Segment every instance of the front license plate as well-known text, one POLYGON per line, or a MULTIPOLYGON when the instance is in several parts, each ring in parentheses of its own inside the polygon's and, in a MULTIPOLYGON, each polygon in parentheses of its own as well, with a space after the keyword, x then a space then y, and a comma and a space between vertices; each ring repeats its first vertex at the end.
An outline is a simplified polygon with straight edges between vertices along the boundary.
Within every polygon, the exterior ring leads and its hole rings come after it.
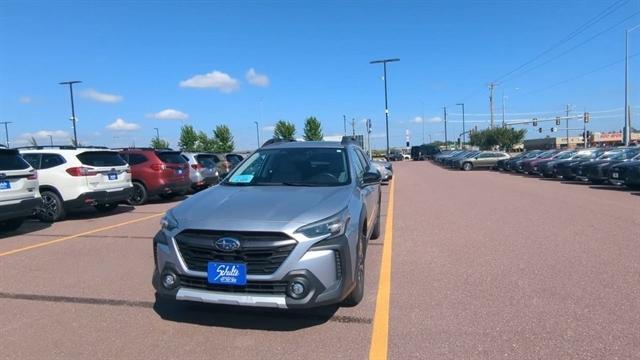
POLYGON ((0 181, 0 190, 7 190, 11 188, 11 185, 9 181, 5 180, 4 181, 0 181))
POLYGON ((236 263, 228 263, 208 262, 208 282, 212 284, 229 285, 241 286, 246 285, 247 269, 246 264, 236 263))
POLYGON ((619 178, 619 174, 617 172, 613 172, 612 174, 612 178, 617 179, 619 178))
POLYGON ((118 176, 118 175, 114 173, 110 173, 109 175, 108 173, 108 180, 117 180, 118 176))

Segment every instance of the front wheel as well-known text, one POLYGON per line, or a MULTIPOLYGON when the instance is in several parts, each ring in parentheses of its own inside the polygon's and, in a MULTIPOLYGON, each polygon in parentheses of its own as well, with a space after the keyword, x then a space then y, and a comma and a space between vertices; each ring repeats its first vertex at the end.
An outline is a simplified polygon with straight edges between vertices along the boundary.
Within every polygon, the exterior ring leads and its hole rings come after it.
POLYGON ((41 194, 42 201, 43 203, 41 208, 37 209, 37 216, 41 221, 50 223, 61 220, 65 215, 62 199, 54 192, 50 191, 42 191, 41 194))
POLYGON ((343 305, 349 307, 353 307, 359 304, 362 300, 364 296, 365 268, 365 248, 364 239, 365 235, 360 235, 360 237, 357 248, 357 255, 355 273, 356 271, 356 284, 353 290, 343 302, 343 305))
POLYGON ((131 205, 141 205, 147 202, 148 195, 146 189, 142 184, 138 182, 134 182, 133 184, 133 188, 129 197, 128 202, 131 205))
POLYGON ((473 165, 469 162, 465 162, 462 167, 464 171, 469 171, 473 169, 473 165))

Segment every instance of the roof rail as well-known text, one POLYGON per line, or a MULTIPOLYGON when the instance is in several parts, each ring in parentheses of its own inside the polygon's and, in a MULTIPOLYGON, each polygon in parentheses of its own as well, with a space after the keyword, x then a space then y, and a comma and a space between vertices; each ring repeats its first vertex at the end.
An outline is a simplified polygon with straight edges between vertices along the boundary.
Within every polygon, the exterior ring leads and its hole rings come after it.
POLYGON ((161 148, 141 147, 122 147, 120 148, 111 148, 114 150, 120 150, 118 151, 127 150, 136 150, 155 151, 180 151, 169 148, 161 148))
POLYGON ((294 139, 285 139, 277 138, 273 138, 268 140, 260 147, 263 147, 274 144, 278 143, 289 142, 296 142, 296 140, 294 139))
POLYGON ((351 136, 343 136, 341 141, 341 145, 355 145, 360 146, 360 144, 358 140, 355 137, 351 136))

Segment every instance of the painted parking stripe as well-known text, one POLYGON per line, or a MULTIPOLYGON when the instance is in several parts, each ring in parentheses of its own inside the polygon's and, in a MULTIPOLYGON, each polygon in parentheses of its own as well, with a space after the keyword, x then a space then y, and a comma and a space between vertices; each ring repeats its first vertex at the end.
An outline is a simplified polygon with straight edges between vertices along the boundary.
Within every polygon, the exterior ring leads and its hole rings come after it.
POLYGON ((369 356, 369 360, 382 360, 387 359, 388 353, 389 315, 390 307, 391 269, 392 259, 393 223, 394 193, 395 183, 398 177, 396 176, 389 186, 389 192, 387 212, 385 227, 385 233, 382 254, 382 258, 374 319, 373 322, 373 328, 369 356))
POLYGON ((165 214, 163 213, 156 213, 156 214, 133 220, 92 230, 85 232, 56 239, 12 250, 6 252, 0 253, 0 257, 11 255, 22 252, 34 249, 51 245, 62 242, 97 233, 128 225, 159 217, 165 214))

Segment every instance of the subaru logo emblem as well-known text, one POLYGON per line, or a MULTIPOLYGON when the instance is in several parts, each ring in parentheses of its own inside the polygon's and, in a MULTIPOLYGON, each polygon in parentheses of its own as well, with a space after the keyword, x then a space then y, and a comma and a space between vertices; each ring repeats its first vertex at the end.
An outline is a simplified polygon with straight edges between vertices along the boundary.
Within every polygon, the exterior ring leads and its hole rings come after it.
POLYGON ((228 237, 222 237, 215 241, 215 247, 220 250, 223 251, 232 251, 236 250, 240 248, 240 241, 236 239, 228 237))

